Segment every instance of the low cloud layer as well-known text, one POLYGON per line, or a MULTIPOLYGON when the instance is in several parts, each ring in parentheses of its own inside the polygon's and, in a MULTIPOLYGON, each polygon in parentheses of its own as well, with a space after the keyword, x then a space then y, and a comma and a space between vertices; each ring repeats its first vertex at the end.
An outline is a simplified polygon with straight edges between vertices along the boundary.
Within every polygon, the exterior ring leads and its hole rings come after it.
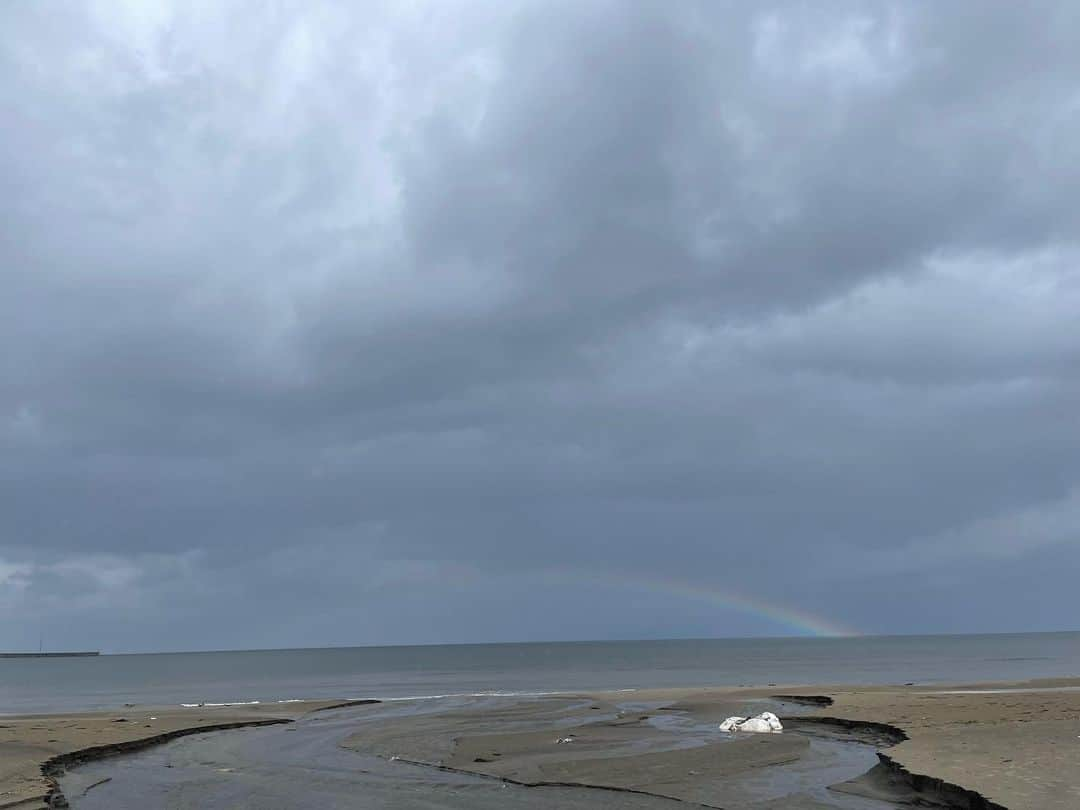
POLYGON ((719 593, 727 589, 868 633, 1066 629, 1080 556, 1080 51, 1080 14, 1074 4, 905 5, 546 2, 262 6, 160 3, 87 5, 61 17, 26 3, 0 10, 0 182, 0 612, 0 649, 49 643, 120 650, 527 639, 799 633, 765 614, 629 584, 652 579, 719 593))

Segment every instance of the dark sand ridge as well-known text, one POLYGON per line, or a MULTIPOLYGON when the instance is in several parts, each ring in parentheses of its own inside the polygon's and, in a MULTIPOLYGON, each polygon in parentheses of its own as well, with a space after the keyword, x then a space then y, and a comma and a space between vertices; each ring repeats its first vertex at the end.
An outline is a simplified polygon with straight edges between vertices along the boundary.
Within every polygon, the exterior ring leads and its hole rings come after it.
MULTIPOLYGON (((886 769, 847 788, 865 793, 884 787, 923 788, 919 800, 938 800, 954 807, 1061 808, 1080 808, 1080 683, 1080 679, 963 687, 814 687, 750 689, 655 690, 531 700, 495 711, 482 709, 400 718, 388 725, 369 724, 343 744, 359 750, 528 783, 535 780, 638 790, 734 809, 742 801, 729 790, 734 777, 804 756, 808 744, 803 733, 716 740, 712 725, 731 713, 748 714, 776 693, 831 696, 832 706, 806 706, 781 713, 790 726, 793 713, 857 722, 804 727, 800 730, 842 737, 849 735, 888 746, 890 729, 861 726, 861 722, 889 724, 910 738, 885 750, 886 769), (676 735, 681 739, 701 734, 698 747, 674 749, 657 744, 667 716, 703 727, 676 735), (903 770, 960 786, 974 793, 943 790, 941 783, 904 776, 903 770), (572 735, 574 742, 557 745, 555 739, 572 735)), ((39 807, 52 786, 40 771, 44 762, 94 746, 107 755, 111 746, 209 726, 289 720, 328 703, 323 702, 177 710, 130 709, 122 712, 0 718, 0 807, 39 807)))

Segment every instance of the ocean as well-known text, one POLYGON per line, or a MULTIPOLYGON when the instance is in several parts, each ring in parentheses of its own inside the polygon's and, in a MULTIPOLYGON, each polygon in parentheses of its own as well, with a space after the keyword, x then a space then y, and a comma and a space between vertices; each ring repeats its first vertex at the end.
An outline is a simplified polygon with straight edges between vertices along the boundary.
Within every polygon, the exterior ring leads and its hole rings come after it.
POLYGON ((1080 632, 1034 634, 576 642, 370 647, 111 655, 89 658, 0 659, 0 714, 108 709, 130 704, 161 706, 202 703, 270 702, 314 698, 395 698, 448 695, 537 693, 581 690, 722 685, 964 683, 1080 675, 1080 632))

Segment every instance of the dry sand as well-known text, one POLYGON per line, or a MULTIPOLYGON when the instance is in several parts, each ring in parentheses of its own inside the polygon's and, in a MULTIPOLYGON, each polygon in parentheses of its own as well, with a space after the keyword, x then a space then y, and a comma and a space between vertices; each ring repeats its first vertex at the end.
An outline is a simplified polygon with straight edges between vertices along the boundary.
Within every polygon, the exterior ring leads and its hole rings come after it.
MULTIPOLYGON (((739 780, 770 765, 800 762, 809 748, 807 733, 871 742, 883 751, 885 764, 867 777, 841 787, 865 795, 884 790, 890 796, 954 807, 1065 810, 1080 809, 1080 679, 940 688, 917 686, 659 690, 532 698, 510 706, 423 712, 385 722, 366 722, 342 744, 355 750, 530 784, 560 783, 646 792, 710 806, 736 807, 751 804, 752 796, 738 793, 739 780), (727 736, 714 729, 726 715, 755 713, 772 695, 817 695, 833 699, 832 705, 789 706, 781 715, 792 734, 727 736), (794 720, 796 714, 811 718, 838 718, 847 723, 794 720)), ((157 711, 143 708, 105 713, 0 718, 0 807, 39 807, 51 786, 40 770, 43 762, 81 749, 127 742, 187 729, 291 719, 328 704, 321 702, 157 711)))

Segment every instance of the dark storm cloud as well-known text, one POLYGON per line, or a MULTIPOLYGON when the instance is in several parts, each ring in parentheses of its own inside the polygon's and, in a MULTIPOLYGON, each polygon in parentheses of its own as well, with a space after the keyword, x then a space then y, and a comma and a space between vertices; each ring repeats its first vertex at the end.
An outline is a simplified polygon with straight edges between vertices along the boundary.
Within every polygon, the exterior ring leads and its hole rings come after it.
POLYGON ((1066 602, 1049 595, 1002 616, 985 583, 1036 575, 1059 586, 1076 566, 1080 439, 1073 416, 1080 405, 1079 149, 1080 21, 1071 3, 942 8, 879 4, 616 4, 596 2, 363 8, 296 4, 251 25, 252 10, 142 4, 53 18, 26 6, 3 11, 0 237, 0 607, 23 620, 0 643, 22 644, 44 625, 58 636, 74 615, 104 646, 135 647, 784 631, 739 614, 700 615, 677 598, 635 613, 633 594, 567 586, 554 608, 544 596, 547 569, 662 574, 709 587, 767 573, 766 597, 875 631, 1059 627, 1066 602))

